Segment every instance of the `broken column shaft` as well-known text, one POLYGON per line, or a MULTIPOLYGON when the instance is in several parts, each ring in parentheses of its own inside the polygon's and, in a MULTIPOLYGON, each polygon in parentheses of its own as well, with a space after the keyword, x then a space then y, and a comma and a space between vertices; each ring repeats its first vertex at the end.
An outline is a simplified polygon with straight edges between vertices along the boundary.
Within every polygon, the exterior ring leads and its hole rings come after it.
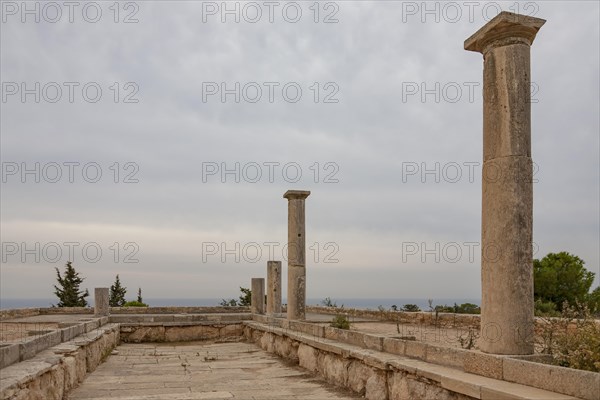
POLYGON ((281 261, 267 261, 267 302, 266 313, 270 315, 276 314, 280 314, 282 309, 281 280, 281 261))
POLYGON ((109 288, 95 288, 94 293, 94 312, 95 316, 108 316, 110 311, 109 300, 109 288))
POLYGON ((290 320, 301 320, 305 319, 306 292, 306 266, 305 261, 306 257, 305 242, 305 199, 310 195, 310 191, 304 191, 290 190, 285 193, 283 197, 288 199, 288 278, 287 305, 287 318, 290 320))
POLYGON ((264 278, 251 278, 251 312, 254 314, 264 314, 264 309, 265 287, 265 282, 264 278))

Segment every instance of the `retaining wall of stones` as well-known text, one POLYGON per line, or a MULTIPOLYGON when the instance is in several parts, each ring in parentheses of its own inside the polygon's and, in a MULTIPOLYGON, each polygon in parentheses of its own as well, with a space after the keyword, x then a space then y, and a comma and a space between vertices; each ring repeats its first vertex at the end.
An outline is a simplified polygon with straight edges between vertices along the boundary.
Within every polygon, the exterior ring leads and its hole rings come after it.
POLYGON ((41 352, 60 343, 69 341, 80 335, 89 333, 107 323, 109 318, 103 317, 101 318, 91 318, 81 322, 65 323, 59 323, 59 328, 47 331, 43 331, 16 341, 13 341, 0 344, 0 368, 4 368, 16 363, 31 359, 41 352))
POLYGON ((434 376, 423 371, 417 371, 416 367, 411 370, 400 364, 393 365, 394 361, 390 356, 387 361, 373 355, 367 350, 358 350, 342 345, 337 345, 328 340, 315 339, 301 333, 270 326, 265 329, 256 323, 247 322, 244 331, 245 337, 267 351, 296 362, 303 368, 322 377, 334 385, 348 388, 370 400, 407 399, 468 400, 475 398, 453 391, 451 387, 442 387, 441 378, 436 380, 434 376))
MULTIPOLYGON (((217 306, 213 307, 110 307, 110 314, 172 314, 185 313, 189 314, 234 313, 249 313, 249 307, 226 307, 217 306)), ((17 318, 21 318, 42 315, 67 314, 94 314, 94 309, 89 307, 49 307, 47 308, 28 308, 0 310, 0 321, 17 318)))
POLYGON ((1 370, 2 377, 0 388, 0 400, 30 400, 34 399, 53 400, 62 400, 67 398, 67 394, 81 383, 87 374, 93 372, 104 360, 119 343, 119 330, 117 324, 108 324, 42 351, 29 359, 7 367, 1 370))
POLYGON ((120 331, 121 341, 127 343, 160 342, 177 342, 194 341, 213 340, 226 341, 239 340, 243 335, 243 326, 241 321, 236 322, 221 323, 211 322, 195 322, 189 323, 165 322, 126 324, 121 324, 120 331))
MULTIPOLYGON (((249 328, 244 333, 247 338, 260 344, 263 348, 270 340, 274 347, 267 349, 288 358, 298 359, 294 352, 281 344, 287 340, 293 343, 309 345, 321 351, 330 351, 334 346, 330 343, 337 343, 342 349, 346 346, 357 347, 371 353, 368 359, 372 358, 375 352, 389 353, 392 369, 395 364, 404 366, 393 356, 409 357, 426 373, 420 378, 427 378, 436 367, 455 369, 457 373, 468 374, 468 380, 472 381, 481 378, 482 382, 477 389, 474 383, 471 392, 461 394, 480 393, 473 398, 484 398, 481 393, 490 392, 490 380, 525 385, 531 389, 538 388, 542 390, 567 395, 563 398, 577 398, 589 400, 600 400, 600 374, 540 363, 544 356, 524 356, 520 357, 491 355, 479 352, 380 335, 369 334, 298 321, 292 321, 255 315, 254 320, 260 323, 245 323, 249 328), (269 335, 265 343, 261 343, 265 330, 269 335), (276 335, 286 339, 276 339, 276 335), (284 356, 287 352, 292 356, 284 356)), ((329 372, 325 369, 316 370, 326 378, 329 372)), ((500 393, 496 393, 486 398, 497 398, 500 393)), ((421 395, 407 398, 428 398, 421 395)), ((406 373, 411 372, 411 368, 404 368, 406 373)), ((445 399, 444 395, 440 393, 440 398, 445 399)), ((420 385, 410 381, 416 387, 420 385)), ((388 393, 396 393, 390 389, 388 393)), ((381 370, 387 370, 384 365, 381 370)))

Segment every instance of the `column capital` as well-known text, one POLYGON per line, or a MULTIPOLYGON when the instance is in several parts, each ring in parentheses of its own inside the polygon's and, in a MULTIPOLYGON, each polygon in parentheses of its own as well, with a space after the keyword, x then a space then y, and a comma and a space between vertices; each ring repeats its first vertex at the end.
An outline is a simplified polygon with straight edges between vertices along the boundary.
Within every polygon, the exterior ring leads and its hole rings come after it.
POLYGON ((521 43, 531 45, 533 42, 539 30, 547 20, 504 11, 495 17, 464 42, 464 50, 479 52, 484 54, 488 48, 498 47, 510 44, 521 43))
POLYGON ((287 190, 283 196, 283 197, 289 200, 300 199, 306 199, 311 193, 310 191, 296 190, 287 190))

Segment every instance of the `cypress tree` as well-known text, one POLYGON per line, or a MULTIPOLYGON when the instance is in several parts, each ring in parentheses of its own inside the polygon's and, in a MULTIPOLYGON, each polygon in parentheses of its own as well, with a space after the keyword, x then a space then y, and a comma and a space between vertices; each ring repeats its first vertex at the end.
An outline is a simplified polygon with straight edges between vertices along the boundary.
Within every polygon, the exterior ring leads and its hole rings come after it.
POLYGON ((62 276, 58 268, 55 268, 57 275, 57 279, 59 286, 54 285, 55 291, 55 295, 60 299, 56 307, 86 307, 88 304, 85 298, 89 296, 87 288, 84 292, 78 289, 84 280, 85 279, 80 277, 70 261, 68 261, 65 268, 64 276, 62 276))
POLYGON ((113 307, 122 307, 126 302, 125 297, 127 289, 121 285, 120 279, 117 273, 114 284, 110 288, 109 306, 113 307))

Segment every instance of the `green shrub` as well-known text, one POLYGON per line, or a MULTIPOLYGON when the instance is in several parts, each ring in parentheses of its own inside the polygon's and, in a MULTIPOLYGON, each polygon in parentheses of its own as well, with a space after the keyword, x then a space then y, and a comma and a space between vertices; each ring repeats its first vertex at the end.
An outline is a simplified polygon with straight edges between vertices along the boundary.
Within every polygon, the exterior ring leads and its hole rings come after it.
POLYGON ((544 317, 556 317, 561 315, 557 310, 556 304, 551 301, 544 301, 540 299, 537 299, 534 304, 534 310, 535 316, 544 317))
POLYGON ((148 307, 148 305, 147 304, 136 301, 129 301, 124 304, 123 307, 148 307))
POLYGON ((350 329, 350 322, 348 318, 344 315, 336 315, 338 316, 334 317, 331 323, 331 326, 340 329, 350 329))
POLYGON ((475 304, 471 303, 464 303, 459 305, 455 303, 453 306, 443 305, 438 305, 433 308, 433 311, 445 313, 471 314, 480 314, 481 310, 479 306, 475 304))
POLYGON ((481 310, 479 306, 475 304, 471 303, 464 303, 458 306, 455 304, 456 313, 463 314, 480 314, 481 310))
POLYGON ((421 310, 417 305, 413 304, 406 304, 402 307, 402 311, 407 312, 420 312, 421 310))

